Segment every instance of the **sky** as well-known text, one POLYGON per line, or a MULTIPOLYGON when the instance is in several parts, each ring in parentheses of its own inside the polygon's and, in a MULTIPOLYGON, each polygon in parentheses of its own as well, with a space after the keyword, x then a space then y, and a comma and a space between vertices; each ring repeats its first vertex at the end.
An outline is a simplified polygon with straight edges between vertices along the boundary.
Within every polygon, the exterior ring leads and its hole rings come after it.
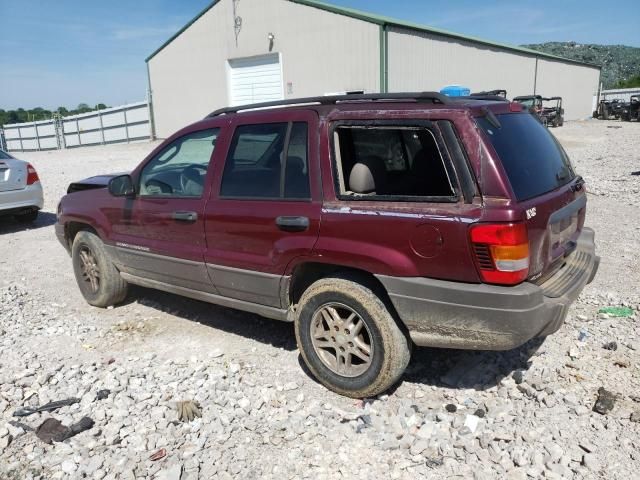
MULTIPOLYGON (((0 109, 45 107, 53 110, 61 105, 72 109, 80 103, 117 105, 145 100, 147 84, 145 58, 209 4, 211 0, 0 0, 0 109)), ((548 41, 575 41, 582 43, 621 44, 640 47, 640 0, 504 0, 331 0, 332 4, 354 8, 498 42, 514 44, 538 43, 548 41)))

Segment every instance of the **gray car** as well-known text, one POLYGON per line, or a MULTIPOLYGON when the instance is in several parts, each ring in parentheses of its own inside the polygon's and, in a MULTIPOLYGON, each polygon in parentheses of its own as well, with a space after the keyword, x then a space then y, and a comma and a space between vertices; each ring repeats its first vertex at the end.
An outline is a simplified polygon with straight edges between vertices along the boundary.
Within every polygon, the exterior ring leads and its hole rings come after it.
POLYGON ((44 202, 42 186, 35 168, 27 162, 16 159, 0 149, 0 216, 13 215, 18 221, 27 222, 35 221, 44 202))

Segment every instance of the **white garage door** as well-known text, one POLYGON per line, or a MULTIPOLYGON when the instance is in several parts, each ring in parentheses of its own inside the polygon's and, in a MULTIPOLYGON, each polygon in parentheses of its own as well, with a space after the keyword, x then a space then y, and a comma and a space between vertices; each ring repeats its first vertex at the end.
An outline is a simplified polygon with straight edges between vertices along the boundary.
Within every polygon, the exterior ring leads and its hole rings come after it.
POLYGON ((230 105, 234 106, 269 101, 280 100, 284 98, 283 93, 282 75, 280 63, 279 54, 229 60, 229 78, 230 105))

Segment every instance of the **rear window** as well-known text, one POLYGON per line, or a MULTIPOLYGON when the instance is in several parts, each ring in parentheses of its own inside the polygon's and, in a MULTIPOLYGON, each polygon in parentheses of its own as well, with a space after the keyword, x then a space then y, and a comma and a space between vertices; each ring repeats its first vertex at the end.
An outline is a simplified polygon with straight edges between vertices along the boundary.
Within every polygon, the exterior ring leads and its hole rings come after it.
POLYGON ((544 194, 570 182, 575 177, 568 158, 557 141, 545 127, 530 114, 502 114, 496 116, 500 124, 499 129, 485 117, 476 118, 478 124, 486 133, 501 160, 515 194, 518 200, 525 200, 544 194))

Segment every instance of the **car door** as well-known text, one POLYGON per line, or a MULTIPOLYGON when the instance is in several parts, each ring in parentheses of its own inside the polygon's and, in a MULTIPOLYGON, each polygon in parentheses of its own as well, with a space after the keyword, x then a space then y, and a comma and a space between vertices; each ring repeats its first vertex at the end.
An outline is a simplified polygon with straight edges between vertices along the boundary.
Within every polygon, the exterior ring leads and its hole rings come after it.
POLYGON ((310 253, 318 237, 322 197, 318 169, 317 113, 308 111, 244 114, 232 122, 233 133, 224 165, 216 165, 219 188, 215 190, 205 209, 205 227, 207 242, 205 261, 212 280, 221 295, 272 307, 281 307, 281 283, 290 263, 310 253))
POLYGON ((133 177, 137 185, 135 199, 123 199, 123 207, 111 212, 112 234, 117 262, 126 273, 172 285, 203 291, 215 292, 204 264, 203 253, 206 245, 204 233, 204 208, 211 189, 212 168, 211 163, 215 153, 215 146, 220 134, 220 128, 207 128, 186 133, 175 138, 134 172, 133 177))

